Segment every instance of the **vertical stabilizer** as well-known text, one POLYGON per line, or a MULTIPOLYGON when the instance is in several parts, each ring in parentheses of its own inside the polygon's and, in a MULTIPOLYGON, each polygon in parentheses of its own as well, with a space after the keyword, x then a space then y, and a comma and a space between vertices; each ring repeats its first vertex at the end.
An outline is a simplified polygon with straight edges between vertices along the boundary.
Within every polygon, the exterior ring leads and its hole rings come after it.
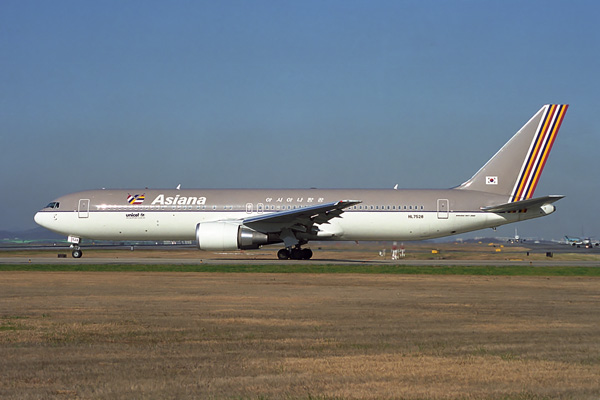
POLYGON ((508 196, 508 202, 512 202, 530 199, 533 195, 567 109, 569 105, 559 105, 554 104, 543 106, 471 179, 458 187, 458 189, 474 190, 508 196))

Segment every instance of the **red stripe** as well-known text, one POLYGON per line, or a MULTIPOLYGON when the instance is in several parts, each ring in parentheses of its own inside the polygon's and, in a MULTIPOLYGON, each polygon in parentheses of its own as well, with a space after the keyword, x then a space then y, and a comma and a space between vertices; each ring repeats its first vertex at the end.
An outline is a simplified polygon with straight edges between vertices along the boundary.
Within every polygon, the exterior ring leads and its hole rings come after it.
POLYGON ((555 108, 555 105, 551 105, 544 117, 541 128, 536 134, 535 140, 535 144, 533 148, 533 154, 529 154, 529 158, 527 166, 524 171, 524 175, 521 180, 521 182, 515 197, 514 201, 518 201, 523 200, 524 194, 527 192, 526 187, 530 177, 531 177, 534 170, 535 160, 536 160, 547 132, 550 125, 551 117, 554 113, 553 108, 555 108))
POLYGON ((528 193, 528 199, 532 196, 537 186, 540 177, 553 145, 556 139, 559 130, 565 115, 568 105, 565 105, 558 109, 559 114, 558 114, 556 123, 549 139, 549 142, 546 151, 543 155, 538 168, 537 167, 537 171, 539 171, 534 178, 528 193))

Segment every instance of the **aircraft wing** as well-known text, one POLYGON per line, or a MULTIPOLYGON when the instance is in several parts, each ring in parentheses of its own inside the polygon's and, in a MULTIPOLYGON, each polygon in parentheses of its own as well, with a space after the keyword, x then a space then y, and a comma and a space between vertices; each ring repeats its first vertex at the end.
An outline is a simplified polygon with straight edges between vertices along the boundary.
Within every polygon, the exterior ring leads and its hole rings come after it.
POLYGON ((327 203, 309 207, 297 208, 297 209, 272 213, 250 217, 243 220, 243 225, 262 231, 280 231, 284 229, 293 229, 305 231, 314 224, 320 224, 327 223, 330 219, 338 217, 343 213, 345 208, 352 206, 361 202, 356 200, 343 200, 335 202, 327 203))
POLYGON ((513 212, 525 209, 534 208, 543 206, 547 204, 551 204, 561 199, 566 196, 560 195, 551 195, 547 196, 514 202, 485 207, 480 208, 483 211, 495 213, 509 212, 513 212))

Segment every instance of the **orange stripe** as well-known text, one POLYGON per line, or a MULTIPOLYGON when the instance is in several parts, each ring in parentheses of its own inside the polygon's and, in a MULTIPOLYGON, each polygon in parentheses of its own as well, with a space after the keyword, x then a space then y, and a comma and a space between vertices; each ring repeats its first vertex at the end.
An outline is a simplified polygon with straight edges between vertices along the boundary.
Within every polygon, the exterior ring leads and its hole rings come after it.
POLYGON ((567 105, 565 105, 560 111, 559 115, 557 116, 553 131, 551 133, 546 150, 542 156, 540 163, 529 190, 528 193, 528 198, 530 198, 533 194, 537 185, 546 162, 548 158, 553 145, 566 112, 567 105))
POLYGON ((553 119, 551 117, 554 113, 554 105, 551 105, 546 116, 546 120, 536 140, 536 145, 533 153, 528 165, 525 176, 521 184, 518 195, 520 200, 524 200, 528 198, 526 193, 529 179, 531 175, 535 173, 532 169, 535 165, 539 153, 548 129, 550 121, 553 119))
POLYGON ((543 155, 538 168, 534 177, 526 198, 530 198, 533 194, 537 185, 543 169, 547 160, 555 140, 568 106, 566 104, 560 112, 558 116, 553 130, 549 139, 547 148, 543 155))
MULTIPOLYGON (((541 130, 536 139, 537 142, 535 148, 529 161, 529 163, 525 171, 524 177, 518 190, 516 196, 516 201, 522 200, 521 196, 522 196, 530 176, 531 170, 534 164, 540 149, 540 144, 543 143, 543 138, 545 137, 549 124, 552 118, 546 118, 545 123, 541 130)), ((552 105, 546 116, 553 115, 554 111, 553 110, 557 105, 552 105)))

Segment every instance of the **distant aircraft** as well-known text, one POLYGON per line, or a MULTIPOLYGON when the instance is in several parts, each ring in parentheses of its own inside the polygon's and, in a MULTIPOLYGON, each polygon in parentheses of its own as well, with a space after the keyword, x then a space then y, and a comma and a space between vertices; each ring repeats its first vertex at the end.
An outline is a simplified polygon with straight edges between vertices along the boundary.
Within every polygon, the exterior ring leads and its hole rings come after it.
POLYGON ((437 238, 545 216, 556 211, 553 203, 565 196, 555 195, 532 198, 566 111, 569 105, 545 105, 471 178, 459 186, 449 189, 406 190, 402 189, 267 189, 263 190, 241 189, 155 189, 93 190, 74 193, 57 198, 35 214, 35 221, 45 228, 68 236, 74 258, 82 256, 81 239, 132 240, 195 240, 200 250, 219 251, 259 248, 264 245, 283 244, 277 255, 279 259, 310 259, 313 253, 309 248, 301 248, 310 241, 340 240, 347 241, 389 240, 405 241, 437 238))
POLYGON ((590 237, 586 238, 574 237, 565 236, 565 240, 566 244, 569 244, 573 246, 579 247, 583 246, 587 248, 591 248, 595 246, 600 246, 600 242, 596 241, 593 241, 590 237))
POLYGON ((521 241, 520 236, 518 234, 517 228, 515 228, 515 234, 514 238, 509 238, 508 241, 510 243, 520 243, 521 241))

